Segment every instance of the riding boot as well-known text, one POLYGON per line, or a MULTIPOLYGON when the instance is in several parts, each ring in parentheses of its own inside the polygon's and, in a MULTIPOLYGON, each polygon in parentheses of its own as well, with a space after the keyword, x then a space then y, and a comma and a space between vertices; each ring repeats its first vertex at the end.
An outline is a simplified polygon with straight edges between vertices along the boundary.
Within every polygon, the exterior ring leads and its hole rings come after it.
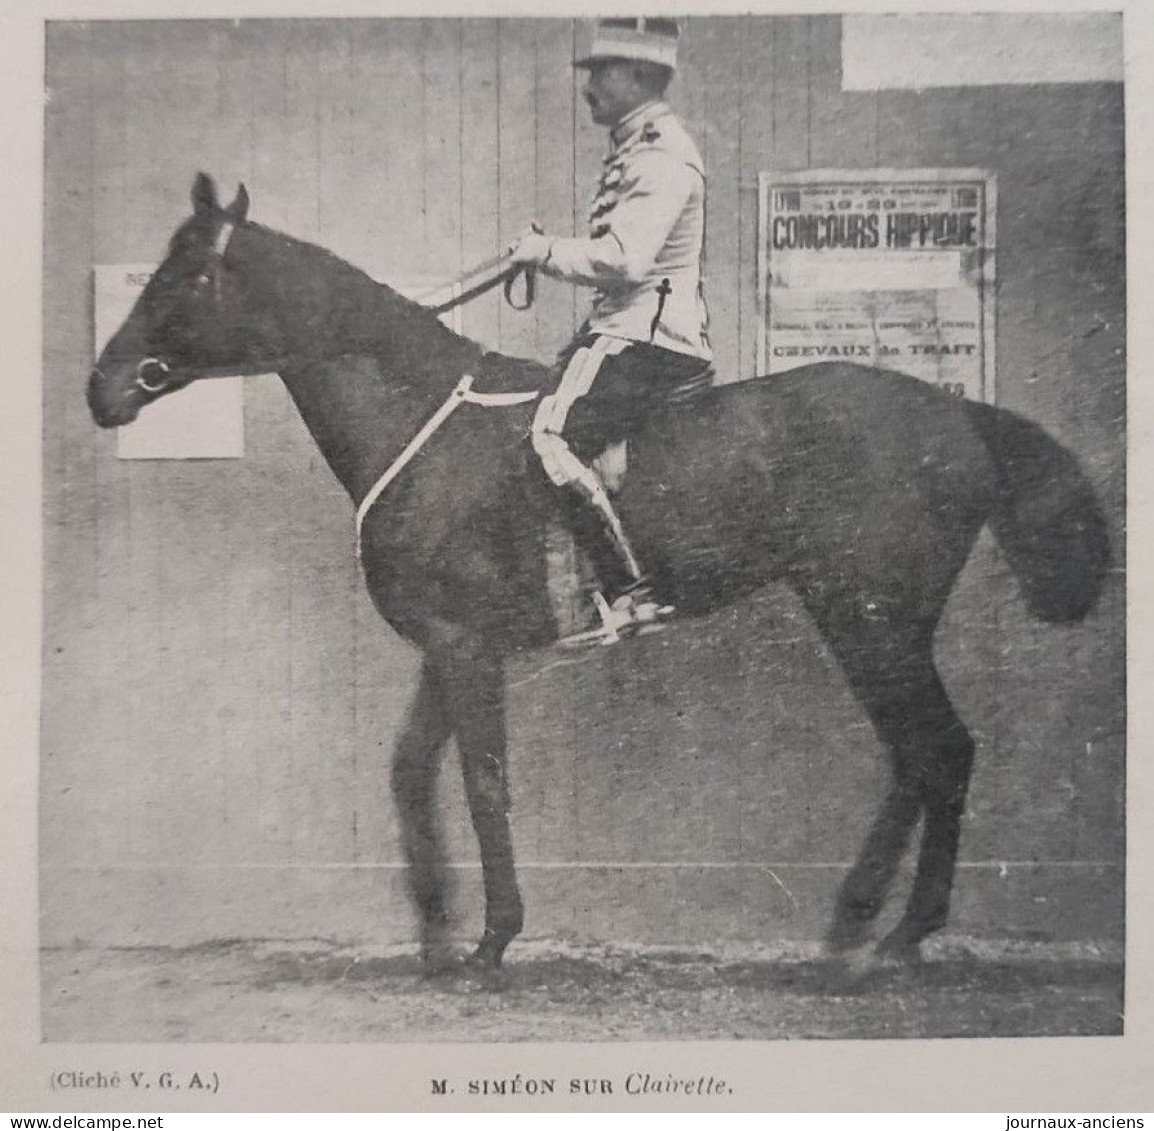
MULTIPOLYGON (((593 597, 601 618, 601 628, 568 639, 566 643, 615 643, 624 636, 640 631, 654 631, 661 626, 659 622, 673 614, 673 607, 656 602, 607 492, 595 473, 587 470, 577 481, 583 498, 594 506, 600 519, 601 544, 612 549, 616 573, 625 575, 624 585, 609 588, 610 598, 599 592, 593 597)), ((602 582, 609 580, 602 571, 602 582)))
MULTIPOLYGON (((613 553, 617 573, 625 575, 624 591, 631 590, 644 582, 644 576, 642 570, 606 489, 599 482, 596 489, 591 493, 589 500, 596 509, 602 522, 602 534, 613 553)), ((620 585, 612 588, 621 590, 620 585)), ((612 580, 606 577, 607 582, 612 580)))
POLYGON ((596 588, 616 596, 634 584, 621 555, 617 552, 599 511, 590 505, 586 496, 579 491, 565 491, 563 505, 565 509, 565 524, 572 534, 582 555, 584 568, 580 570, 582 583, 588 588, 596 588))
MULTIPOLYGON (((629 542, 604 484, 598 474, 580 460, 558 433, 543 430, 534 432, 533 441, 547 474, 559 486, 571 486, 585 502, 593 506, 600 520, 602 544, 608 544, 620 570, 624 571, 626 588, 610 602, 599 592, 594 598, 602 619, 601 629, 567 639, 572 643, 596 640, 606 643, 615 642, 622 631, 628 632, 642 625, 653 626, 657 620, 672 613, 672 607, 659 605, 650 597, 639 562, 629 542)), ((595 563, 604 556, 593 554, 595 563)))

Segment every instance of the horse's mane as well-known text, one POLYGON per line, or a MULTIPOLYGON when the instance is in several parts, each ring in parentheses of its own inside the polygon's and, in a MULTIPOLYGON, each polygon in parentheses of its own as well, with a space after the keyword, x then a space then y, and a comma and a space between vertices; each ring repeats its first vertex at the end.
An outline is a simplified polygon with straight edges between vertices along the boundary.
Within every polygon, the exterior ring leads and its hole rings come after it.
POLYGON ((390 370, 402 369, 411 376, 459 376, 467 372, 483 378, 488 389, 539 387, 549 369, 538 362, 497 353, 445 326, 436 314, 323 247, 252 223, 249 228, 270 238, 278 252, 291 254, 293 268, 309 280, 315 297, 311 330, 320 342, 332 336, 334 345, 344 352, 361 352, 375 356, 390 370))

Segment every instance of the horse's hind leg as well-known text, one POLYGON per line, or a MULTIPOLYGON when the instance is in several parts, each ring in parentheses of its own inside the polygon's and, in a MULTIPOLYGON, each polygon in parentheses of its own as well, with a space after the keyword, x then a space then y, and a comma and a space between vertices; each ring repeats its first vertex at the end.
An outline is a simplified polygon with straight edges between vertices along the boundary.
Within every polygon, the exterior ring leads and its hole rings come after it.
POLYGON ((963 818, 975 748, 973 740, 952 705, 936 671, 932 669, 924 686, 920 707, 927 734, 919 768, 924 810, 922 838, 915 878, 908 905, 899 923, 883 940, 878 951, 899 954, 914 950, 925 937, 947 922, 963 818))
POLYGON ((916 708, 908 694, 908 685, 900 682, 881 689, 874 687, 865 695, 859 694, 882 741, 889 747, 892 781, 861 849, 840 888, 827 941, 833 950, 850 950, 866 941, 870 925, 881 910, 922 809, 922 793, 917 771, 917 737, 909 732, 909 717, 916 708))
POLYGON ((421 953, 424 966, 431 971, 442 969, 452 961, 447 934, 446 873, 436 813, 434 792, 443 748, 451 733, 450 717, 437 673, 427 660, 422 669, 418 691, 410 708, 408 720, 394 751, 391 786, 398 811, 402 844, 408 865, 407 880, 410 894, 420 915, 421 953))
POLYGON ((889 616, 877 615, 882 601, 866 602, 855 593, 850 596, 801 587, 800 592, 831 651, 839 661, 853 693, 865 709, 889 756, 892 775, 890 786, 857 857, 839 889, 827 942, 834 951, 852 950, 867 941, 870 927, 881 909, 925 803, 920 764, 926 745, 932 743, 935 728, 924 702, 926 687, 938 686, 932 663, 931 647, 934 618, 901 616, 901 604, 890 605, 889 616))
POLYGON ((827 934, 827 942, 832 951, 838 952, 856 948, 866 941, 869 927, 880 911, 919 815, 921 804, 920 793, 910 774, 895 771, 895 779, 872 825, 857 859, 842 884, 836 900, 834 920, 827 934))
POLYGON ((863 942, 869 925, 880 910, 919 816, 925 817, 916 877, 908 905, 897 927, 886 938, 879 949, 891 953, 914 950, 923 938, 946 923, 974 744, 951 705, 931 660, 929 641, 923 635, 921 645, 909 640, 909 649, 899 658, 891 647, 880 654, 866 649, 844 663, 855 691, 864 704, 879 736, 890 752, 894 781, 858 858, 840 889, 829 940, 834 949, 846 949, 863 942), (864 665, 871 653, 877 666, 870 670, 864 665))

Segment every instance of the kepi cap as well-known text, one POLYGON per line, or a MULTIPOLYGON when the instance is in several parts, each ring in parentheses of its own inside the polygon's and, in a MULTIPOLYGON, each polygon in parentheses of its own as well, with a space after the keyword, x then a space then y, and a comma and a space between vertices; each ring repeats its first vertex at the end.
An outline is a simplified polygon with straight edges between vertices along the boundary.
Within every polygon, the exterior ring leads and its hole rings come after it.
POLYGON ((677 63, 677 48, 680 32, 678 20, 667 17, 641 17, 604 18, 598 22, 590 50, 575 61, 574 66, 585 67, 599 61, 618 59, 642 61, 662 65, 675 71, 677 63))

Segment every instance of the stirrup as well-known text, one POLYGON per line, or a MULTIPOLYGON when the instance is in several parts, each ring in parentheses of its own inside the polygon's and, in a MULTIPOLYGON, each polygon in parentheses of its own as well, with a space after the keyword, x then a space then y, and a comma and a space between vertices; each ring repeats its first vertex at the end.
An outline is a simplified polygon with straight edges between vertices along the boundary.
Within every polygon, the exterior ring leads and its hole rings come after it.
POLYGON ((577 647, 597 644, 611 645, 627 637, 660 631, 664 621, 675 612, 673 605, 660 605, 643 594, 626 594, 618 598, 610 605, 601 593, 595 591, 593 598, 602 621, 598 628, 561 638, 557 643, 563 647, 577 647))

